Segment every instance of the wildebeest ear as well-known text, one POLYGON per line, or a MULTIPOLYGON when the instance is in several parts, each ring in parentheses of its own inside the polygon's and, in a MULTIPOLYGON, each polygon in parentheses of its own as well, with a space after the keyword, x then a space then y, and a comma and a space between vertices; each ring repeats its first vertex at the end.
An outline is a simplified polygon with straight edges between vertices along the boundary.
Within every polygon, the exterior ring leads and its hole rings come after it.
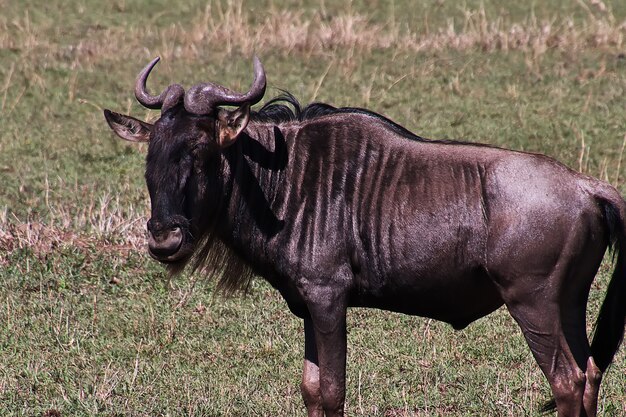
POLYGON ((132 117, 116 113, 106 109, 104 111, 104 115, 108 124, 115 133, 120 137, 125 140, 133 142, 148 142, 152 128, 152 125, 132 117))
POLYGON ((250 115, 250 107, 249 103, 246 103, 237 109, 232 111, 228 111, 223 109, 220 110, 218 116, 218 121, 219 131, 217 137, 218 143, 221 148, 224 148, 232 145, 240 134, 246 127, 249 121, 250 115))

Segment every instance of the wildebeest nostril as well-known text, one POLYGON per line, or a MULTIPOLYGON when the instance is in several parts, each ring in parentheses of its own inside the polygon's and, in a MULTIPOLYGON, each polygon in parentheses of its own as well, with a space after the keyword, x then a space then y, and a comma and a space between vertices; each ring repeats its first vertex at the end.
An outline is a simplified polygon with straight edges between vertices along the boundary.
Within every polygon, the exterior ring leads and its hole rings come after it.
POLYGON ((147 221, 146 227, 147 229, 150 234, 160 234, 162 231, 163 227, 161 223, 152 219, 151 219, 147 221))
POLYGON ((148 246, 150 253, 156 258, 162 260, 176 254, 181 248, 183 241, 183 234, 181 228, 177 226, 168 229, 159 231, 151 230, 149 228, 148 246))
POLYGON ((181 233, 181 229, 179 225, 173 225, 169 226, 157 221, 150 219, 146 225, 147 230, 152 237, 157 240, 167 239, 170 233, 176 234, 181 233))

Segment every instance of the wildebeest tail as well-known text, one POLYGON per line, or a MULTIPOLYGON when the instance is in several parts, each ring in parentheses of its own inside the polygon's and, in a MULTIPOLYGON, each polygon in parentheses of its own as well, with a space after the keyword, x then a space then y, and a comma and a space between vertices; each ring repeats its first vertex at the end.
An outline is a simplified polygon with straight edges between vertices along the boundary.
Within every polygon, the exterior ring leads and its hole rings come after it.
POLYGON ((606 198, 601 198, 605 219, 613 246, 614 255, 617 259, 612 277, 610 281, 595 325, 591 348, 591 352, 596 364, 600 369, 604 373, 611 363, 623 340, 626 320, 626 202, 616 193, 612 193, 606 198))

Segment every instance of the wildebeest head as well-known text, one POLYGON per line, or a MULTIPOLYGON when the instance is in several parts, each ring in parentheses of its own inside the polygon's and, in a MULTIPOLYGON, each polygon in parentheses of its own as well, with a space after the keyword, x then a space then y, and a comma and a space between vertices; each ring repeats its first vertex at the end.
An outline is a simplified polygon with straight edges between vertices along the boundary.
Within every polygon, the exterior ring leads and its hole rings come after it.
POLYGON ((134 142, 148 142, 145 176, 151 200, 151 217, 147 224, 148 234, 148 248, 152 257, 171 266, 174 271, 182 268, 193 254, 195 246, 210 226, 210 213, 198 213, 207 208, 206 200, 219 199, 220 195, 208 195, 217 191, 210 181, 217 182, 216 173, 220 172, 220 152, 234 143, 249 122, 250 106, 261 100, 265 92, 266 82, 265 74, 259 59, 254 57, 254 82, 249 92, 241 94, 212 83, 196 84, 186 94, 182 86, 175 84, 169 86, 158 96, 151 95, 146 88, 146 79, 160 58, 156 58, 143 69, 136 80, 135 89, 136 98, 144 107, 161 110, 161 117, 153 124, 128 116, 105 110, 105 117, 112 130, 123 139, 134 142), (234 110, 227 110, 218 106, 240 106, 234 110))

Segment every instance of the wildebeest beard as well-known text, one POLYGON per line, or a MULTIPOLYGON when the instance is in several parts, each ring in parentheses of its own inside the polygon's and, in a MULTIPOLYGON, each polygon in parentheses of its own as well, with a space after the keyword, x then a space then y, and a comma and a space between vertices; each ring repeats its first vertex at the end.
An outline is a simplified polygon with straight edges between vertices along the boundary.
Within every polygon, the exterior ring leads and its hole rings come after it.
MULTIPOLYGON (((207 231, 198 244, 198 248, 191 259, 191 265, 193 273, 199 272, 205 276, 218 277, 217 286, 218 290, 224 294, 230 294, 240 290, 246 292, 254 275, 252 268, 245 262, 241 258, 238 254, 218 238, 214 228, 207 230, 207 231)), ((170 272, 175 273, 181 272, 182 268, 175 267, 170 269, 170 272)))

